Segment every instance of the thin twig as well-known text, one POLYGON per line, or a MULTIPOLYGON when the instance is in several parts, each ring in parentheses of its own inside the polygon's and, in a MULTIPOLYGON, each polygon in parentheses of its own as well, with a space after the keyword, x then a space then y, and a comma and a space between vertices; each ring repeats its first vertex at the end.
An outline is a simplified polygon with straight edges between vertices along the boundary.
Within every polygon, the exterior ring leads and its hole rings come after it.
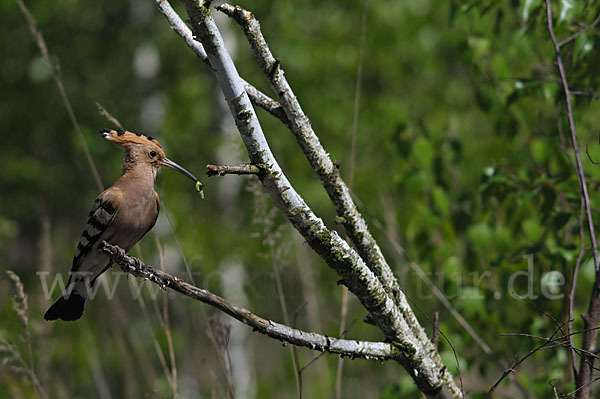
POLYGON ((96 102, 96 105, 101 116, 105 117, 107 120, 114 124, 117 128, 122 129, 123 129, 123 125, 121 124, 119 120, 106 110, 100 103, 96 102))
MULTIPOLYGON (((305 299, 308 325, 309 329, 313 331, 322 331, 322 326, 320 315, 320 306, 315 285, 315 279, 313 273, 313 263, 310 257, 306 256, 307 249, 303 244, 302 238, 295 234, 293 236, 293 242, 295 249, 294 253, 296 258, 297 274, 299 275, 304 301, 305 299)), ((316 364, 317 370, 315 374, 319 376, 318 381, 314 381, 318 386, 318 391, 324 396, 330 397, 330 383, 328 375, 328 365, 323 362, 316 364)), ((323 355, 323 352, 312 358, 314 359, 323 355)), ((306 364, 299 371, 301 374, 306 367, 306 364)), ((339 336, 343 338, 344 334, 339 336)))
POLYGON ((592 90, 572 90, 569 92, 573 95, 582 96, 587 96, 591 97, 595 99, 599 99, 600 97, 600 93, 596 91, 592 90))
POLYGON ((581 35, 586 33, 590 30, 594 28, 599 22, 600 24, 600 14, 599 14, 594 21, 583 29, 567 38, 558 43, 558 47, 561 47, 570 42, 574 40, 581 35))
MULTIPOLYGON (((566 110, 572 146, 574 154, 576 167, 575 171, 578 178, 581 194, 587 218, 587 222, 589 237, 591 243, 596 275, 594 284, 591 295, 587 313, 584 319, 584 327, 596 326, 600 318, 600 262, 598 256, 598 249, 593 220, 591 207, 586 180, 581 160, 573 115, 570 92, 565 69, 560 50, 560 45, 557 40, 554 31, 552 19, 552 12, 550 0, 546 0, 547 22, 547 28, 555 50, 557 65, 566 105, 566 110)), ((582 388, 577 394, 578 398, 589 398, 589 382, 592 377, 592 370, 589 364, 593 364, 593 359, 589 359, 587 355, 581 359, 576 383, 576 387, 582 388)), ((582 349, 588 351, 596 347, 597 336, 596 332, 588 332, 583 335, 582 349)))
MULTIPOLYGON (((163 292, 163 301, 162 318, 161 313, 156 305, 156 301, 153 301, 156 307, 155 309, 162 328, 164 330, 167 341, 171 373, 171 382, 172 398, 177 399, 178 394, 177 389, 177 371, 175 354, 170 325, 170 321, 168 303, 168 297, 166 292, 163 292)), ((155 232, 154 236, 156 245, 158 250, 160 267, 162 271, 165 271, 164 258, 164 252, 158 234, 155 232)))
POLYGON ((433 323, 432 338, 432 342, 437 351, 438 348, 439 336, 440 329, 439 328, 439 313, 437 310, 434 314, 433 323))
POLYGON ((579 387, 578 387, 573 391, 568 394, 570 395, 575 394, 580 392, 582 390, 589 390, 589 387, 595 382, 600 380, 600 377, 596 377, 596 378, 590 380, 590 381, 583 385, 579 387))
POLYGON ((260 169, 258 166, 250 164, 245 164, 236 166, 220 165, 214 165, 210 164, 206 166, 207 170, 207 176, 211 177, 214 176, 224 176, 228 174, 241 175, 257 175, 260 173, 260 169))
MULTIPOLYGON (((302 399, 302 371, 299 364, 299 359, 296 346, 292 344, 292 351, 294 363, 294 368, 296 375, 298 394, 299 399, 302 399)), ((295 310, 292 324, 292 328, 296 328, 297 318, 299 314, 304 308, 308 302, 305 301, 295 310)))
POLYGON ((356 142, 358 126, 360 105, 360 99, 362 84, 363 65, 367 26, 368 6, 369 0, 364 0, 362 15, 360 39, 359 46, 356 83, 354 99, 353 116, 351 132, 350 158, 348 176, 348 185, 351 192, 353 188, 354 183, 356 160, 356 142))
POLYGON ((230 332, 230 329, 218 320, 218 318, 213 315, 209 318, 206 328, 206 333, 216 351, 217 356, 226 381, 227 388, 230 399, 235 399, 236 395, 232 376, 231 365, 228 350, 228 344, 230 332))
MULTIPOLYGON (((577 286, 578 275, 582 260, 585 253, 585 225, 584 221, 585 215, 585 210, 583 198, 580 198, 579 227, 580 249, 576 261, 569 294, 568 322, 567 326, 569 334, 572 333, 573 326, 574 312, 575 290, 577 286)), ((566 141, 564 135, 562 124, 560 118, 557 121, 557 129, 559 134, 560 146, 562 151, 574 170, 577 168, 575 163, 569 154, 566 141)), ((574 382, 577 380, 577 369, 575 363, 575 357, 573 337, 571 334, 569 337, 570 347, 570 356, 574 382)), ((558 105, 558 115, 563 111, 560 102, 558 105)), ((589 156, 586 145, 586 152, 589 156)))
MULTIPOLYGON (((195 285, 195 280, 189 263, 178 238, 165 201, 163 198, 161 206, 164 208, 164 212, 179 253, 184 264, 187 276, 190 282, 195 285)), ((230 370, 227 369, 226 364, 221 348, 217 345, 213 345, 220 365, 223 370, 226 377, 225 380, 228 392, 230 396, 235 396, 234 385, 230 374, 230 370)), ((202 317, 206 322, 206 333, 209 339, 214 343, 212 337, 216 337, 219 333, 211 321, 204 307, 200 308, 202 317)), ((158 235, 155 230, 155 236, 157 240, 159 240, 158 235)))
MULTIPOLYGON (((342 289, 342 293, 340 311, 340 320, 339 331, 340 337, 345 328, 345 324, 348 311, 348 290, 345 285, 342 289)), ((341 399, 343 363, 343 358, 339 358, 337 363, 336 372, 336 380, 335 389, 336 399, 341 399)))
POLYGON ((559 327, 561 334, 565 334, 563 330, 561 329, 563 328, 565 324, 564 322, 560 323, 558 321, 553 315, 543 309, 534 302, 533 301, 528 299, 529 298, 524 298, 524 301, 529 305, 545 316, 553 322, 558 329, 559 327))
MULTIPOLYGON (((573 349, 581 356, 584 352, 592 356, 597 359, 600 359, 597 355, 592 352, 582 350, 578 348, 573 348, 570 344, 568 339, 572 337, 568 334, 566 334, 556 338, 549 338, 526 333, 501 333, 500 336, 515 337, 521 337, 532 338, 542 340, 549 343, 555 344, 553 346, 561 346, 569 349, 573 349), (562 342, 563 340, 567 340, 567 342, 562 342)), ((600 371, 596 366, 594 369, 600 371)))
POLYGON ((595 165, 600 165, 600 162, 597 162, 593 160, 589 152, 589 149, 587 143, 586 146, 586 154, 590 162, 595 165))
MULTIPOLYGON (((283 317, 286 325, 290 325, 290 320, 282 282, 280 269, 276 257, 275 250, 273 241, 271 241, 271 258, 273 265, 273 269, 275 280, 278 297, 283 317)), ((302 395, 302 390, 301 375, 299 371, 299 363, 294 345, 290 349, 294 370, 297 390, 299 398, 301 399, 302 395)), ((295 316, 292 327, 295 328, 295 316)))
POLYGON ((505 370, 502 375, 490 389, 487 394, 487 398, 491 398, 493 393, 499 385, 510 373, 514 372, 516 368, 528 358, 540 350, 548 345, 553 342, 554 335, 559 332, 561 328, 557 328, 551 336, 549 340, 544 342, 544 343, 531 350, 524 356, 511 366, 505 370))
POLYGON ((553 30, 551 4, 550 0, 546 0, 547 10, 547 18, 548 30, 555 49, 557 64, 566 105, 566 112, 568 120, 571 142, 573 149, 577 168, 576 173, 579 181, 580 189, 582 193, 587 216, 588 227, 592 246, 596 273, 600 272, 600 261, 598 257, 598 251, 597 242, 594 230, 593 220, 586 180, 579 152, 579 148, 570 96, 570 92, 565 69, 560 52, 560 48, 553 30))
POLYGON ((574 379, 576 382, 578 373, 575 364, 574 352, 573 329, 574 307, 575 295, 580 267, 585 253, 585 243, 584 220, 584 203, 582 198, 580 202, 579 225, 580 246, 573 273, 572 281, 569 293, 569 300, 568 317, 569 321, 567 325, 569 336, 569 342, 571 349, 571 359, 574 379))
MULTIPOLYGON (((140 290, 137 299, 138 305, 142 311, 142 314, 146 323, 149 332, 152 338, 152 343, 162 369, 168 384, 171 388, 173 386, 172 375, 170 371, 164 354, 158 340, 155 330, 152 325, 150 314, 146 305, 146 303, 141 292, 141 286, 137 285, 140 290)), ((140 248, 139 241, 135 246, 138 256, 142 257, 141 247, 140 248)))
MULTIPOLYGON (((462 399, 466 399, 464 388, 460 363, 457 352, 455 347, 450 340, 443 331, 440 329, 438 329, 439 335, 441 335, 450 347, 452 351, 455 360, 456 366, 459 382, 460 392, 460 396, 462 399)), ((410 302, 427 320, 431 325, 435 324, 433 320, 429 317, 427 313, 422 310, 414 300, 413 300, 404 292, 403 292, 406 297, 410 302)))
POLYGON ((434 295, 473 339, 486 355, 491 355, 492 351, 490 348, 469 323, 450 302, 439 288, 433 283, 429 277, 417 263, 410 258, 399 242, 386 231, 380 221, 373 217, 371 217, 372 223, 377 229, 385 234, 394 251, 396 252, 397 256, 405 259, 409 266, 418 277, 424 282, 434 295))

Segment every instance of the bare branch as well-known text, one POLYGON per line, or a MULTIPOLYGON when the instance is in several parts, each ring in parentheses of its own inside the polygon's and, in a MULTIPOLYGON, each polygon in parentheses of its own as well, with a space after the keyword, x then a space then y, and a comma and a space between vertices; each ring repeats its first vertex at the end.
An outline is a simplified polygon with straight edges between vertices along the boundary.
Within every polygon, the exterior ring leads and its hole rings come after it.
POLYGON ((261 317, 244 308, 231 303, 207 290, 192 285, 176 277, 147 265, 135 257, 127 255, 122 248, 110 244, 104 241, 100 249, 110 257, 112 261, 120 266, 123 271, 137 277, 146 279, 164 289, 168 288, 214 307, 251 327, 256 331, 281 341, 319 351, 357 358, 379 360, 398 359, 401 353, 392 345, 387 343, 338 339, 315 333, 302 331, 261 317))
MULTIPOLYGON (((444 367, 425 331, 419 323, 411 309, 390 267, 387 263, 377 243, 371 234, 364 219, 352 199, 350 191, 341 176, 337 167, 323 147, 313 129, 308 118, 304 113, 285 77, 279 61, 274 58, 260 30, 260 26, 253 14, 239 7, 234 7, 228 4, 223 4, 216 8, 234 19, 241 25, 258 62, 269 81, 291 123, 291 129, 305 155, 318 176, 332 201, 351 241, 360 256, 379 280, 396 305, 411 330, 425 350, 433 356, 438 367, 444 367)), ((450 373, 445 372, 442 377, 445 383, 456 388, 455 394, 460 398, 460 392, 451 379, 450 373)))
POLYGON ((587 143, 586 145, 586 154, 590 162, 595 165, 599 165, 600 163, 593 160, 589 152, 589 149, 587 143))
POLYGON ((474 340, 486 355, 492 356, 492 351, 483 339, 468 322, 450 302, 445 295, 434 283, 418 264, 411 259, 406 253, 396 238, 392 237, 383 227, 380 221, 373 219, 374 226, 387 236, 389 242, 397 256, 406 260, 408 265, 419 278, 424 282, 434 295, 474 340))
MULTIPOLYGON (((557 40, 553 28, 551 4, 550 0, 545 0, 547 10, 547 28, 556 53, 556 60, 561 84, 565 99, 567 116, 571 141, 575 159, 575 171, 578 178, 584 210, 586 214, 589 237, 591 242, 596 274, 594 285, 590 298, 587 314, 583 317, 585 329, 597 326, 600 319, 600 264, 590 202, 586 180, 581 160, 573 115, 571 100, 571 95, 560 50, 560 44, 557 40)), ((577 398, 589 398, 589 383, 592 376, 592 367, 594 359, 585 354, 581 360, 576 382, 576 388, 581 389, 577 393, 577 398)), ((596 331, 589 331, 583 334, 582 349, 586 351, 595 350, 597 335, 596 331)))
MULTIPOLYGON (((420 390, 429 397, 461 397, 460 392, 424 333, 425 339, 417 338, 384 286, 362 260, 336 232, 328 230, 321 219, 317 217, 293 188, 274 157, 267 143, 261 127, 231 58, 226 50, 221 36, 207 8, 196 0, 184 0, 185 5, 192 21, 192 29, 206 51, 212 70, 216 75, 246 147, 251 163, 267 165, 264 175, 259 177, 265 188, 295 228, 301 233, 308 243, 342 278, 344 283, 358 298, 390 341, 402 349, 403 358, 399 360, 416 383, 420 390)), ((407 303, 407 309, 417 324, 416 319, 407 303)))
MULTIPOLYGON (((585 251, 585 210, 583 198, 580 198, 579 227, 580 249, 576 261, 569 294, 568 323, 567 325, 569 334, 573 332, 574 307, 575 295, 580 266, 582 262, 585 251)), ((562 151, 574 170, 576 170, 576 165, 569 155, 569 154, 560 118, 557 118, 557 129, 559 134, 560 146, 562 151)), ((574 349, 573 336, 570 334, 569 339, 571 348, 570 353, 571 365, 574 379, 576 382, 578 373, 575 363, 575 353, 574 349)), ((562 108, 560 102, 558 105, 558 113, 560 114, 562 108)), ((586 152, 589 156, 586 145, 586 152)))
POLYGON ((554 336, 561 330, 562 326, 559 326, 554 332, 549 339, 542 344, 533 349, 520 359, 511 366, 506 369, 501 377, 497 381, 490 389, 487 394, 487 397, 490 398, 499 385, 507 376, 515 371, 517 367, 521 364, 528 358, 551 343, 554 343, 554 336))
POLYGON ((437 351, 439 339, 439 313, 437 310, 434 314, 433 322, 432 341, 433 344, 437 351))
POLYGON ((228 174, 243 175, 258 175, 260 172, 260 167, 250 164, 245 164, 237 166, 232 166, 222 165, 222 166, 210 164, 206 166, 207 170, 207 176, 211 177, 216 175, 220 176, 224 176, 228 174))
POLYGON ((252 85, 242 80, 244 84, 245 89, 249 96, 252 102, 260 107, 272 115, 280 120, 286 127, 291 128, 291 124, 282 107, 279 103, 268 96, 262 92, 252 85))
MULTIPOLYGON (((296 346, 292 346, 292 355, 294 363, 294 368, 295 372, 299 399, 302 399, 303 394, 302 393, 302 370, 299 363, 299 359, 296 346)), ((295 310, 294 315, 292 326, 294 328, 296 328, 297 316, 306 305, 306 301, 295 310)))
MULTIPOLYGON (((501 333, 500 336, 515 337, 522 337, 531 338, 535 339, 542 340, 549 343, 555 344, 555 346, 562 346, 574 350, 578 354, 586 353, 597 359, 600 359, 595 353, 587 351, 582 350, 578 348, 574 347, 570 344, 570 340, 572 336, 577 334, 581 332, 575 332, 573 333, 568 333, 556 338, 552 338, 544 337, 536 335, 524 333, 501 333)), ((592 366, 595 370, 600 371, 597 367, 592 366)))
POLYGON ((573 95, 583 96, 587 96, 591 97, 595 99, 600 99, 600 93, 596 91, 592 90, 572 90, 569 92, 573 95))
POLYGON ((104 108, 100 103, 96 102, 96 105, 98 109, 99 114, 104 117, 113 124, 120 129, 123 129, 123 127, 119 120, 117 119, 104 108))
POLYGON ((579 227, 580 246, 573 273, 572 281, 569 293, 568 324, 567 324, 569 336, 569 342, 571 349, 571 358, 574 380, 576 381, 578 377, 578 373, 575 364, 574 350, 573 331, 574 305, 579 272, 585 251, 585 234, 584 230, 585 226, 584 221, 584 214, 585 212, 583 198, 580 202, 579 227))
POLYGON ((228 4, 222 4, 216 8, 235 20, 242 28, 257 60, 278 98, 290 122, 292 130, 302 150, 321 181, 334 204, 348 234, 359 254, 365 261, 369 267, 381 280, 386 288, 393 296, 401 295, 401 291, 391 269, 387 264, 377 244, 371 235, 364 219, 358 211, 351 197, 349 189, 342 179, 338 169, 321 144, 311 125, 309 119, 304 113, 285 76, 280 63, 272 54, 262 34, 259 23, 252 13, 241 8, 232 6, 228 4))
POLYGON ((583 28, 583 29, 558 43, 558 47, 561 47, 565 45, 574 40, 581 35, 586 33, 600 23, 600 13, 593 22, 589 25, 583 28))
POLYGON ((553 30, 551 5, 550 0, 546 0, 547 10, 547 18, 548 30, 555 49, 557 65, 559 72, 560 80, 563 90, 567 109, 566 112, 568 120, 571 142, 574 152, 576 163, 576 172, 579 182, 581 192, 583 197, 586 210, 588 226, 593 251, 596 274, 600 272, 600 262, 598 256, 597 240, 595 235, 592 214, 587 185, 579 152, 579 148, 574 121, 569 87, 564 66, 560 52, 560 48, 553 30))

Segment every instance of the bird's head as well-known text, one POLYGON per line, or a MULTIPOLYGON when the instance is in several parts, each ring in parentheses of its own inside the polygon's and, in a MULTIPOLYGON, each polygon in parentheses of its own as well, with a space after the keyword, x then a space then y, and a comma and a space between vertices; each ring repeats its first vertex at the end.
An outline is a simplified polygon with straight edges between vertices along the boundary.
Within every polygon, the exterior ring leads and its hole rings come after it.
POLYGON ((164 151, 158 141, 150 136, 146 136, 128 131, 103 128, 99 131, 104 138, 124 148, 125 150, 124 172, 139 165, 149 165, 155 174, 163 166, 169 167, 178 171, 194 181, 198 182, 197 178, 185 169, 176 163, 166 158, 164 151))

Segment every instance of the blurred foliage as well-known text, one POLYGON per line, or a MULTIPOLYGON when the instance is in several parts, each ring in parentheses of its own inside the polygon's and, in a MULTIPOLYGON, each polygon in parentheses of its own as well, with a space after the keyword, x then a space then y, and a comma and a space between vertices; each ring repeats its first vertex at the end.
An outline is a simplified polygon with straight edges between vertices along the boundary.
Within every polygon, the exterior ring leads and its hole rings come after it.
MULTIPOLYGON (((428 331, 433 312, 440 311, 440 327, 456 350, 465 386, 474 398, 481 397, 509 365, 540 343, 524 337, 499 337, 504 331, 550 336, 557 326, 542 310, 561 322, 568 319, 568 293, 579 248, 579 186, 572 167, 563 95, 557 79, 554 51, 547 32, 545 4, 539 0, 436 2, 429 0, 410 0, 399 2, 369 2, 353 189, 361 209, 428 331), (408 260, 416 261, 493 351, 488 357, 408 266, 408 260), (396 251, 392 241, 399 242, 405 253, 396 251)), ((171 388, 156 348, 160 348, 169 368, 168 340, 161 322, 163 293, 144 288, 145 309, 134 298, 124 276, 108 272, 107 282, 119 281, 111 301, 103 291, 89 303, 83 318, 75 323, 46 323, 41 316, 50 303, 42 284, 67 271, 89 207, 98 193, 80 141, 70 121, 50 72, 32 39, 25 20, 13 0, 0 0, 2 126, 3 160, 0 170, 0 334, 5 362, 0 363, 0 397, 36 397, 28 372, 31 343, 33 368, 43 390, 53 397, 98 397, 107 392, 114 397, 171 397, 171 388), (30 341, 10 299, 15 291, 4 270, 13 270, 22 278, 28 296, 30 341), (18 353, 27 367, 18 368, 18 353)), ((26 1, 45 38, 105 187, 118 178, 123 153, 96 134, 99 128, 112 125, 96 111, 99 102, 128 129, 157 137, 171 158, 199 176, 207 163, 245 163, 246 156, 209 70, 171 29, 150 0, 87 2, 26 1)), ((204 178, 206 198, 203 202, 186 179, 168 170, 161 173, 156 184, 164 204, 156 228, 140 244, 142 258, 187 279, 186 261, 197 283, 276 321, 283 321, 274 275, 274 264, 280 270, 289 314, 297 313, 296 327, 338 337, 341 294, 336 275, 318 259, 292 230, 256 182, 247 177, 204 178)), ((239 3, 253 11, 324 146, 348 173, 363 1, 258 1, 239 3)), ((231 324, 229 355, 236 376, 245 375, 256 397, 296 397, 294 366, 288 349, 226 317, 207 318, 214 310, 170 294, 168 305, 180 397, 226 396, 227 389, 218 353, 205 332, 212 324, 231 324)), ((319 216, 336 229, 334 209, 288 130, 264 112, 258 111, 269 142, 291 181, 319 216)), ((565 393, 573 389, 569 353, 554 347, 530 358, 498 390, 506 397, 551 397, 552 383, 565 393)), ((420 397, 400 365, 348 360, 344 362, 343 397, 420 397)), ((587 145, 592 158, 600 161, 597 127, 600 123, 600 106, 595 93, 573 97, 575 121, 594 211, 599 207, 600 168, 584 157, 587 145)), ((591 30, 562 47, 570 84, 575 91, 595 91, 600 81, 600 37, 591 30)), ((600 9, 593 1, 553 1, 556 36, 562 41, 593 21, 600 9)), ((218 19, 242 76, 267 92, 268 88, 237 26, 219 15, 218 19)), ((332 397, 338 359, 326 355, 302 373, 305 397, 332 397)), ((366 313, 351 296, 347 338, 381 340, 381 333, 361 320, 366 313)), ((575 315, 585 311, 594 274, 589 252, 585 254, 576 292, 575 315)), ((456 374, 456 360, 449 344, 440 339, 440 350, 447 366, 456 374)), ((301 365, 317 354, 300 348, 301 365)), ((575 316, 575 329, 581 329, 581 319, 575 316)))

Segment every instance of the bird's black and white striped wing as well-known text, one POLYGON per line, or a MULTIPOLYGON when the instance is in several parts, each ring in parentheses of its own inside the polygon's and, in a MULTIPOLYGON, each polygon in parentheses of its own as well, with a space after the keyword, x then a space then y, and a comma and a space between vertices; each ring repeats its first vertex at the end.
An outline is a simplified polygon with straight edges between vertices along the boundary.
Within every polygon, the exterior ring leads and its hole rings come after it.
MULTIPOLYGON (((115 187, 111 187, 99 195, 96 199, 89 214, 84 230, 81 236, 73 259, 72 270, 74 272, 78 270, 82 260, 103 234, 114 220, 122 195, 121 190, 115 187)), ((102 239, 109 239, 107 237, 102 239)))

